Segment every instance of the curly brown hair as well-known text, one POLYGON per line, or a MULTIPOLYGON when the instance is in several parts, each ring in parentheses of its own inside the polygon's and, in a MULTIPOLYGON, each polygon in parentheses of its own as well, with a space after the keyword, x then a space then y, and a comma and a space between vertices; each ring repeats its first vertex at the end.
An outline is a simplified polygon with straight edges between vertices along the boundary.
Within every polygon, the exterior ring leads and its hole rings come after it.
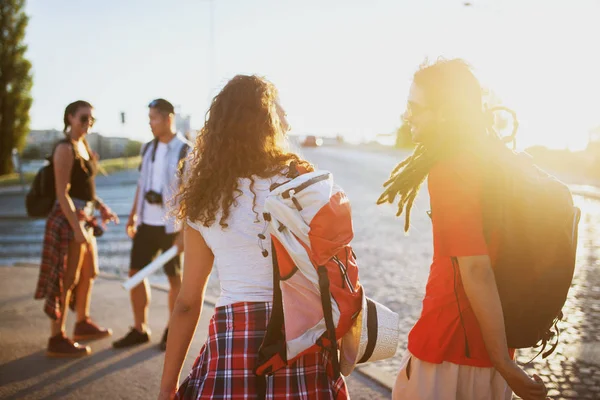
MULTIPOLYGON (((203 127, 197 137, 186 176, 182 183, 179 195, 180 204, 177 216, 180 220, 189 219, 200 223, 208 227, 216 222, 217 214, 221 211, 220 226, 226 229, 231 206, 235 204, 236 194, 241 192, 238 188, 239 178, 249 178, 251 182, 250 189, 254 193, 254 178, 269 178, 286 171, 292 162, 308 171, 314 170, 311 164, 285 149, 286 142, 285 135, 287 129, 279 115, 283 112, 278 102, 278 92, 275 86, 264 78, 257 76, 238 75, 229 81, 212 101, 203 127)), ((254 197, 253 210, 256 205, 254 197)))

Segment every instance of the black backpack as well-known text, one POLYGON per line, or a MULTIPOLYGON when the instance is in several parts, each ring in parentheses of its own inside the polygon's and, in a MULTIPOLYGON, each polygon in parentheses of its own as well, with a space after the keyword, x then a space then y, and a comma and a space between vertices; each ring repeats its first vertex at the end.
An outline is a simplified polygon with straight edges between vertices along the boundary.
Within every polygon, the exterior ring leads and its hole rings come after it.
POLYGON ((62 139, 55 145, 51 155, 46 158, 48 164, 39 169, 26 196, 25 201, 26 210, 29 217, 36 218, 47 218, 54 205, 56 197, 55 179, 53 165, 53 155, 57 145, 69 141, 62 139))
POLYGON ((519 154, 509 151, 496 163, 488 163, 487 178, 484 185, 483 210, 484 229, 488 243, 491 239, 498 240, 499 245, 493 259, 495 278, 502 305, 508 346, 512 348, 527 348, 540 346, 544 358, 554 351, 558 342, 557 322, 562 319, 562 308, 566 300, 574 272, 580 215, 580 210, 574 206, 572 195, 567 186, 534 165, 533 160, 525 154, 519 154), (556 340, 549 351, 543 353, 547 344, 556 335, 556 340))
MULTIPOLYGON (((574 204, 572 194, 567 186, 535 165, 532 158, 525 153, 515 153, 517 122, 515 112, 505 107, 493 107, 490 111, 505 110, 512 114, 513 130, 511 135, 502 139, 506 143, 513 143, 513 151, 502 145, 479 163, 485 175, 482 203, 484 232, 487 243, 491 245, 493 266, 497 288, 502 306, 508 348, 542 347, 539 353, 545 358, 553 352, 558 344, 559 330, 556 323, 563 318, 562 310, 571 285, 575 266, 579 224, 581 212, 574 204), (554 337, 556 342, 544 353, 545 348, 554 337)), ((457 259, 453 257, 452 262, 456 278, 458 264, 457 259)), ((465 330, 466 356, 469 357, 468 339, 465 330)), ((462 324, 462 315, 458 304, 462 324)))

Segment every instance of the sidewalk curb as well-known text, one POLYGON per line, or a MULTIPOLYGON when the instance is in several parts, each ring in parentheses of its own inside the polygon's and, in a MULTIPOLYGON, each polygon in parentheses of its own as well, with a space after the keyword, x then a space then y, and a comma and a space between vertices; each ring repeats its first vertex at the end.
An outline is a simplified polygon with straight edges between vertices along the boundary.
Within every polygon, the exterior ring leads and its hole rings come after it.
MULTIPOLYGON (((3 220, 7 221, 10 220, 44 220, 47 218, 28 217, 30 216, 24 215, 6 215, 0 214, 0 221, 3 220)), ((123 214, 117 214, 120 220, 125 220, 126 222, 129 217, 129 214, 123 214)))
POLYGON ((357 366, 354 371, 355 371, 383 387, 387 388, 391 391, 393 387, 396 380, 396 375, 390 373, 382 370, 375 366, 375 365, 369 364, 365 365, 357 366))
MULTIPOLYGON (((387 389, 392 390, 396 377, 388 372, 380 370, 374 365, 369 364, 367 365, 358 366, 353 370, 360 374, 374 383, 387 389)), ((103 279, 115 281, 123 281, 123 278, 113 273, 101 272, 97 276, 103 279)), ((168 293, 169 289, 167 285, 154 283, 150 283, 150 287, 159 291, 168 293)), ((205 295, 204 302, 207 305, 215 307, 218 298, 209 295, 205 295)), ((39 268, 39 264, 27 263, 16 263, 12 265, 12 267, 25 268, 39 268)))

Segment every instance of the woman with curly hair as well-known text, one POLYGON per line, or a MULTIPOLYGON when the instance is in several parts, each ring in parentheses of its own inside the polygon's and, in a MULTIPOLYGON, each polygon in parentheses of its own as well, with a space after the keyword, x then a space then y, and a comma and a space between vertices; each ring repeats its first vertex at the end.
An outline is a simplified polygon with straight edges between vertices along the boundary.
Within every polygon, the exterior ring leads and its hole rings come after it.
POLYGON ((315 169, 308 162, 284 149, 285 135, 289 128, 284 111, 279 103, 277 90, 273 84, 257 76, 238 75, 231 80, 213 100, 204 126, 196 142, 188 178, 181 189, 179 218, 188 221, 184 230, 185 255, 182 287, 172 315, 159 399, 225 399, 255 399, 261 394, 270 399, 307 397, 312 398, 342 399, 348 397, 343 377, 334 379, 330 354, 323 352, 305 355, 294 364, 278 371, 266 378, 254 374, 258 353, 271 313, 273 293, 273 269, 271 257, 266 256, 258 238, 265 226, 262 212, 265 200, 272 186, 286 181, 292 163, 307 171, 315 169), (180 373, 201 312, 206 286, 213 264, 217 269, 221 286, 221 293, 209 326, 209 335, 189 375, 177 391, 180 373))

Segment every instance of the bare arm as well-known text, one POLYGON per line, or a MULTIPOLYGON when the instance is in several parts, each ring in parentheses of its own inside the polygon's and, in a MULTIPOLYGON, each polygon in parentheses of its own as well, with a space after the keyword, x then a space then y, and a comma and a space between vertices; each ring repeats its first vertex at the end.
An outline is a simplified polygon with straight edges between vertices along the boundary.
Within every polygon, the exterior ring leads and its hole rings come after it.
POLYGON ((160 390, 159 399, 170 399, 178 387, 181 370, 191 342, 201 313, 206 287, 214 260, 213 254, 200 233, 186 224, 183 229, 184 243, 184 269, 181 289, 176 301, 169 325, 169 333, 160 390))
MULTIPOLYGON (((136 186, 136 191, 131 211, 129 217, 128 226, 129 226, 136 223, 138 210, 137 209, 138 198, 140 189, 141 181, 141 175, 136 186)), ((140 154, 141 158, 141 163, 143 163, 144 156, 146 147, 148 144, 142 146, 140 154)), ((144 164, 140 164, 140 171, 141 173, 142 165, 144 164)))
POLYGON ((130 217, 133 217, 133 219, 137 218, 137 205, 139 193, 139 183, 136 188, 136 192, 135 194, 133 203, 132 208, 130 213, 130 217))
POLYGON ((136 224, 138 216, 137 213, 137 205, 139 193, 139 182, 136 189, 136 191, 132 207, 128 220, 126 227, 126 231, 129 237, 132 238, 136 235, 136 224))
POLYGON ((494 366, 505 379, 514 392, 524 399, 546 399, 546 389, 540 378, 535 375, 535 380, 530 379, 511 358, 508 351, 503 314, 502 308, 489 256, 479 256, 458 257, 459 268, 465 292, 479 324, 487 351, 494 366))
POLYGON ((470 256, 468 257, 458 257, 459 268, 465 291, 480 326, 487 351, 494 366, 499 370, 508 363, 512 362, 509 356, 502 308, 489 256, 470 256))
POLYGON ((81 230, 81 228, 74 204, 69 194, 72 169, 74 161, 74 156, 72 146, 64 142, 56 147, 53 157, 53 165, 55 181, 56 196, 62 211, 66 217, 71 227, 76 234, 81 230))

